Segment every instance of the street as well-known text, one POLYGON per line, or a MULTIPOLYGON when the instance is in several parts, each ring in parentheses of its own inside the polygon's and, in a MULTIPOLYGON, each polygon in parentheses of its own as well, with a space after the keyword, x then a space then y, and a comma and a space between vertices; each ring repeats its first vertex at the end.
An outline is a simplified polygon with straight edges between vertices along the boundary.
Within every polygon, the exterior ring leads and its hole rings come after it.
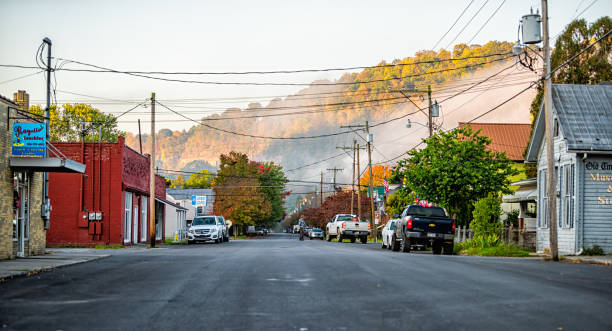
POLYGON ((233 241, 221 244, 202 244, 190 246, 166 246, 162 248, 107 250, 110 257, 28 277, 8 280, 0 285, 0 324, 7 330, 133 330, 141 329, 170 330, 182 329, 277 330, 556 330, 612 330, 612 269, 604 266, 546 262, 539 259, 491 258, 456 256, 435 256, 428 252, 403 253, 381 250, 379 244, 339 243, 314 240, 297 241, 297 237, 287 234, 274 234, 266 239, 233 241))

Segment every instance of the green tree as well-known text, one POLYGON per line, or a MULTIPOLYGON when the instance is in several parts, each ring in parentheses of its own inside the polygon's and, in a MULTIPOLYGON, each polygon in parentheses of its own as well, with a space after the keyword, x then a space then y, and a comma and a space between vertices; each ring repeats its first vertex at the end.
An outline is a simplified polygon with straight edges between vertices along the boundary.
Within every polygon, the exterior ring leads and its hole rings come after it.
MULTIPOLYGON (((182 186, 184 188, 210 188, 212 184, 212 176, 207 169, 202 169, 197 172, 190 175, 190 177, 186 180, 182 186)), ((177 181, 180 179, 177 175, 177 181)))
POLYGON ((239 227, 243 228, 248 225, 268 225, 282 219, 284 213, 283 208, 283 200, 287 194, 284 190, 286 181, 282 168, 272 163, 262 163, 249 161, 246 154, 233 151, 227 154, 222 154, 220 158, 221 163, 218 175, 213 182, 216 197, 214 208, 215 212, 231 220, 239 227))
POLYGON ((170 187, 176 189, 180 189, 185 188, 185 180, 183 175, 181 174, 180 174, 173 180, 171 180, 171 183, 170 187))
POLYGON ((406 206, 414 203, 415 201, 416 195, 407 188, 403 187, 395 191, 392 195, 388 196, 386 201, 385 208, 385 212, 392 217, 396 214, 401 214, 406 206))
MULTIPOLYGON (((551 79, 553 83, 562 84, 597 84, 604 81, 612 81, 612 36, 608 36, 597 45, 576 58, 568 65, 561 68, 552 75, 551 79)), ((601 37, 612 28, 612 19, 608 16, 603 16, 590 25, 583 19, 575 20, 566 27, 557 40, 551 54, 551 70, 556 68, 569 59, 577 54, 593 42, 601 37)), ((543 86, 539 84, 537 93, 532 102, 530 108, 532 128, 536 120, 543 100, 543 86)), ((528 171, 529 177, 535 177, 535 166, 529 166, 528 171)))
POLYGON ((509 193, 510 176, 516 175, 517 171, 513 169, 511 161, 506 157, 505 153, 494 152, 487 148, 491 142, 489 138, 478 135, 479 131, 474 131, 468 126, 448 132, 441 132, 424 140, 427 146, 420 150, 412 150, 408 152, 409 157, 399 161, 394 170, 394 178, 405 178, 408 188, 421 198, 445 207, 457 220, 458 225, 467 225, 470 220, 474 202, 493 192, 509 193))
MULTIPOLYGON (((119 130, 117 124, 117 119, 111 114, 105 114, 90 105, 84 104, 64 104, 60 110, 57 106, 51 106, 50 113, 50 135, 51 141, 80 141, 82 133, 85 133, 85 142, 92 142, 95 134, 97 141, 101 129, 102 141, 107 142, 113 142, 117 141, 118 137, 126 134, 119 130)), ((30 113, 40 116, 44 116, 44 110, 38 105, 34 105, 30 107, 30 113)))
POLYGON ((477 200, 474 204, 473 219, 470 223, 470 227, 474 232, 474 237, 500 236, 502 224, 499 219, 501 214, 501 197, 495 193, 489 193, 487 197, 477 200))

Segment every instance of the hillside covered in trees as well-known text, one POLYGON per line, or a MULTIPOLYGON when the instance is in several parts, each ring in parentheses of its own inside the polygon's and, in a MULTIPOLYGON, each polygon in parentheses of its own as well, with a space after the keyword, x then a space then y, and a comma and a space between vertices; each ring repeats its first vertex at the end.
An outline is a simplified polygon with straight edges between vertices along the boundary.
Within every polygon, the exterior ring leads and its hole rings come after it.
MULTIPOLYGON (((390 63, 382 62, 375 67, 367 68, 355 73, 345 73, 334 81, 317 81, 295 94, 282 98, 275 98, 265 105, 253 102, 245 109, 230 108, 221 113, 202 117, 192 113, 188 116, 202 121, 203 125, 195 125, 188 130, 176 131, 165 129, 158 131, 158 166, 163 169, 198 170, 202 168, 214 169, 219 156, 235 150, 246 153, 250 159, 262 159, 271 160, 289 170, 329 156, 331 150, 335 150, 335 146, 350 145, 354 135, 344 134, 319 139, 273 140, 230 134, 219 130, 241 133, 255 136, 296 137, 326 134, 344 131, 340 125, 369 121, 376 122, 404 114, 407 109, 414 111, 414 106, 395 90, 408 88, 413 85, 422 90, 430 84, 438 91, 448 84, 460 82, 471 77, 479 71, 508 64, 515 60, 509 55, 512 43, 492 41, 484 45, 457 45, 452 52, 444 50, 418 52, 414 56, 396 60, 390 63), (322 141, 328 148, 321 148, 322 141)), ((138 147, 138 136, 130 133, 127 136, 127 144, 133 147, 138 147)), ((148 136, 143 135, 143 152, 148 153, 148 136)))

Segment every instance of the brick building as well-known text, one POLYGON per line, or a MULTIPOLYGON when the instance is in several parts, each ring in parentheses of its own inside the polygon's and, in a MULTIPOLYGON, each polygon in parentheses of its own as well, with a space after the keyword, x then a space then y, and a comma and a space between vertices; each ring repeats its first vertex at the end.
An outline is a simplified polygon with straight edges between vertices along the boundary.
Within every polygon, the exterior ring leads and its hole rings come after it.
POLYGON ((19 91, 15 96, 15 102, 0 96, 0 259, 9 259, 44 254, 46 242, 46 229, 49 223, 47 218, 42 218, 42 210, 45 199, 43 191, 43 172, 84 172, 84 165, 75 162, 57 153, 45 137, 45 125, 41 119, 33 116, 27 111, 29 96, 25 91, 19 91))
MULTIPOLYGON (((54 201, 52 221, 47 236, 47 245, 85 245, 90 246, 102 244, 110 245, 119 244, 129 245, 149 242, 150 227, 149 190, 150 158, 135 151, 127 146, 123 137, 119 137, 117 143, 79 143, 53 143, 67 157, 80 161, 86 165, 86 176, 70 174, 55 173, 50 176, 50 197, 54 201)), ((164 225, 165 179, 157 175, 155 192, 156 202, 156 239, 163 240, 164 225)))

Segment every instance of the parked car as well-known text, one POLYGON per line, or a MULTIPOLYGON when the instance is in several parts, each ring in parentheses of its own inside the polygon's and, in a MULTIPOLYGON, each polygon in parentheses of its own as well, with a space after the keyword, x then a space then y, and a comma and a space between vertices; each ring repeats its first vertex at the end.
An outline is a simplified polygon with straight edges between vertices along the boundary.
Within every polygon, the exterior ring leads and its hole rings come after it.
POLYGON ((440 207, 426 207, 419 205, 409 205, 404 210, 399 221, 395 224, 393 233, 390 242, 392 250, 397 251, 401 249, 404 252, 410 252, 412 245, 421 245, 432 248, 433 254, 441 254, 443 249, 445 255, 449 255, 453 254, 455 224, 455 220, 448 217, 444 209, 440 207))
POLYGON ((382 238, 382 249, 388 248, 390 251, 391 247, 391 241, 394 231, 396 222, 400 220, 398 219, 390 219, 385 225, 383 228, 381 232, 382 238))
POLYGON ((220 220, 217 216, 199 216, 194 218, 187 232, 188 238, 188 245, 199 241, 205 242, 206 241, 214 241, 215 243, 219 243, 223 242, 223 230, 224 226, 220 220))
POLYGON ((228 225, 223 216, 217 216, 221 222, 222 226, 222 231, 223 229, 222 236, 222 241, 227 242, 229 241, 229 234, 228 225))
POLYGON ((367 237, 371 231, 369 222, 361 220, 355 215, 345 214, 338 214, 326 225, 327 241, 331 241, 331 239, 336 238, 338 242, 342 242, 343 239, 350 239, 353 244, 358 237, 363 244, 367 244, 367 237))
POLYGON ((323 239, 323 232, 321 229, 317 228, 311 228, 308 233, 309 240, 310 239, 314 239, 318 238, 319 239, 323 239))

